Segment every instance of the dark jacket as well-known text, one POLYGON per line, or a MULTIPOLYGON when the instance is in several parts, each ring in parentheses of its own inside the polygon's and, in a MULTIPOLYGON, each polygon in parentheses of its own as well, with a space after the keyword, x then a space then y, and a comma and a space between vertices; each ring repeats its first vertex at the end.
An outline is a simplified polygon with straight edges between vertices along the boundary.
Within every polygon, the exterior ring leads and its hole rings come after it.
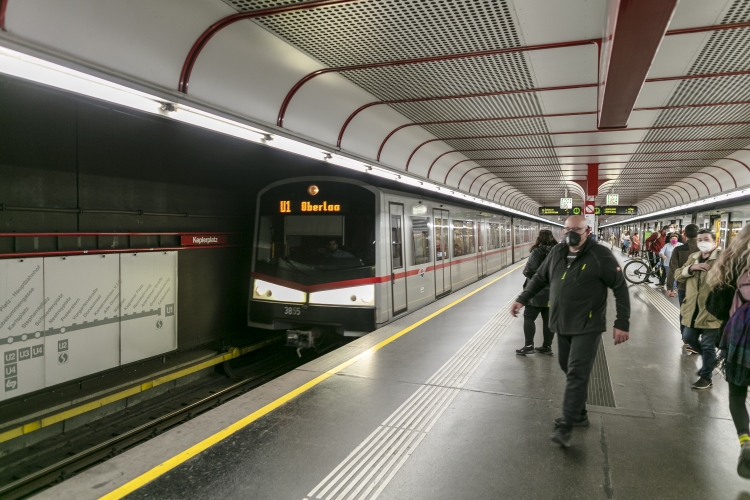
MULTIPOLYGON (((531 251, 526 265, 523 271, 523 275, 527 278, 527 286, 553 247, 549 246, 539 246, 531 251)), ((531 300, 530 304, 535 307, 549 307, 549 288, 547 287, 535 295, 531 300)))
POLYGON ((550 307, 549 324, 552 331, 562 335, 574 335, 587 333, 602 332, 606 330, 607 288, 611 288, 615 294, 617 315, 614 326, 620 330, 629 331, 630 304, 628 290, 620 267, 610 250, 589 238, 578 253, 576 259, 568 266, 567 261, 568 247, 564 242, 553 248, 524 290, 516 300, 524 305, 528 305, 534 295, 549 286, 550 292, 550 307))
MULTIPOLYGON (((668 275, 666 280, 667 290, 673 290, 673 284, 675 280, 675 271, 685 265, 691 255, 699 251, 697 244, 697 238, 687 239, 687 242, 674 248, 672 255, 670 259, 668 275)), ((677 287, 678 290, 686 290, 686 282, 678 282, 677 287)))

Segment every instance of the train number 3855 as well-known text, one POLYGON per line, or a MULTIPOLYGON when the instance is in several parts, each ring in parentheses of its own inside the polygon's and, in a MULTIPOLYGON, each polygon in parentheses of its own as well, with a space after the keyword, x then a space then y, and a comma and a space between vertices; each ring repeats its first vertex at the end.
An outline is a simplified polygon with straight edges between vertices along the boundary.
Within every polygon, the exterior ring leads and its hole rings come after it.
POLYGON ((301 313, 301 308, 299 307, 284 307, 284 314, 287 315, 292 315, 299 316, 301 313))

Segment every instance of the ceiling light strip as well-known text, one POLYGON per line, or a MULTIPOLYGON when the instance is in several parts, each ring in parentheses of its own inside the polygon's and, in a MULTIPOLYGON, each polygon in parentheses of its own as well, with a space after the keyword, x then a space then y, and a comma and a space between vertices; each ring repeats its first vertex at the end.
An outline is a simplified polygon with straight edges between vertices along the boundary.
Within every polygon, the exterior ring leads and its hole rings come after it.
POLYGON ((625 224, 641 220, 650 219, 660 216, 711 204, 718 203, 746 196, 750 196, 750 188, 745 188, 699 200, 689 203, 639 216, 626 219, 618 222, 600 226, 601 227, 607 227, 625 224))

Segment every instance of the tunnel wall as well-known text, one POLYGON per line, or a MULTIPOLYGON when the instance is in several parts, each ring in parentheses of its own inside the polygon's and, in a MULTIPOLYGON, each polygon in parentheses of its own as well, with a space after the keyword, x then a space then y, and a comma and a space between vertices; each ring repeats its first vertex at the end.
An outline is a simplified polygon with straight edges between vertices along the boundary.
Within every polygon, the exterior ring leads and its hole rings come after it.
MULTIPOLYGON (((308 173, 313 162, 232 138, 155 117, 151 117, 7 78, 0 80, 0 204, 9 207, 74 208, 220 216, 212 218, 95 213, 60 213, 0 210, 0 232, 145 232, 238 231, 245 242, 250 243, 256 195, 266 185, 283 177, 308 173)), ((247 331, 246 314, 251 247, 181 251, 178 258, 178 347, 182 350, 247 331)), ((40 237, 35 243, 33 238, 0 238, 0 253, 77 248, 69 239, 40 237)), ((164 238, 160 245, 154 241, 130 242, 122 238, 83 242, 88 248, 180 245, 175 237, 164 238)))

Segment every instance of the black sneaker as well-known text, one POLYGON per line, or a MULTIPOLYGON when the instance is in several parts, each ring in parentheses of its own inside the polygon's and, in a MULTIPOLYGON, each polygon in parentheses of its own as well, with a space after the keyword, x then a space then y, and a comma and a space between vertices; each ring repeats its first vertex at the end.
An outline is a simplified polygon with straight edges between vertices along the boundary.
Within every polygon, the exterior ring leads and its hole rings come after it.
MULTIPOLYGON (((587 427, 590 425, 590 421, 586 415, 584 415, 578 420, 573 422, 572 425, 574 427, 587 427)), ((561 426, 564 421, 563 417, 559 417, 554 420, 556 426, 561 426)))
POLYGON ((516 352, 519 355, 524 355, 536 353, 533 345, 527 345, 520 349, 517 349, 516 352))
POLYGON ((750 479, 750 442, 745 442, 741 447, 741 451, 738 462, 737 471, 740 476, 747 479, 750 479))
POLYGON ((542 354, 551 355, 553 354, 551 347, 543 346, 535 348, 535 351, 542 354))
POLYGON ((692 388, 695 389, 699 390, 708 389, 712 387, 712 380, 708 379, 702 377, 692 385, 692 388))
POLYGON ((561 447, 566 448, 570 447, 571 433, 572 435, 571 429, 566 427, 560 426, 556 426, 553 432, 550 436, 551 441, 560 445, 561 447))

